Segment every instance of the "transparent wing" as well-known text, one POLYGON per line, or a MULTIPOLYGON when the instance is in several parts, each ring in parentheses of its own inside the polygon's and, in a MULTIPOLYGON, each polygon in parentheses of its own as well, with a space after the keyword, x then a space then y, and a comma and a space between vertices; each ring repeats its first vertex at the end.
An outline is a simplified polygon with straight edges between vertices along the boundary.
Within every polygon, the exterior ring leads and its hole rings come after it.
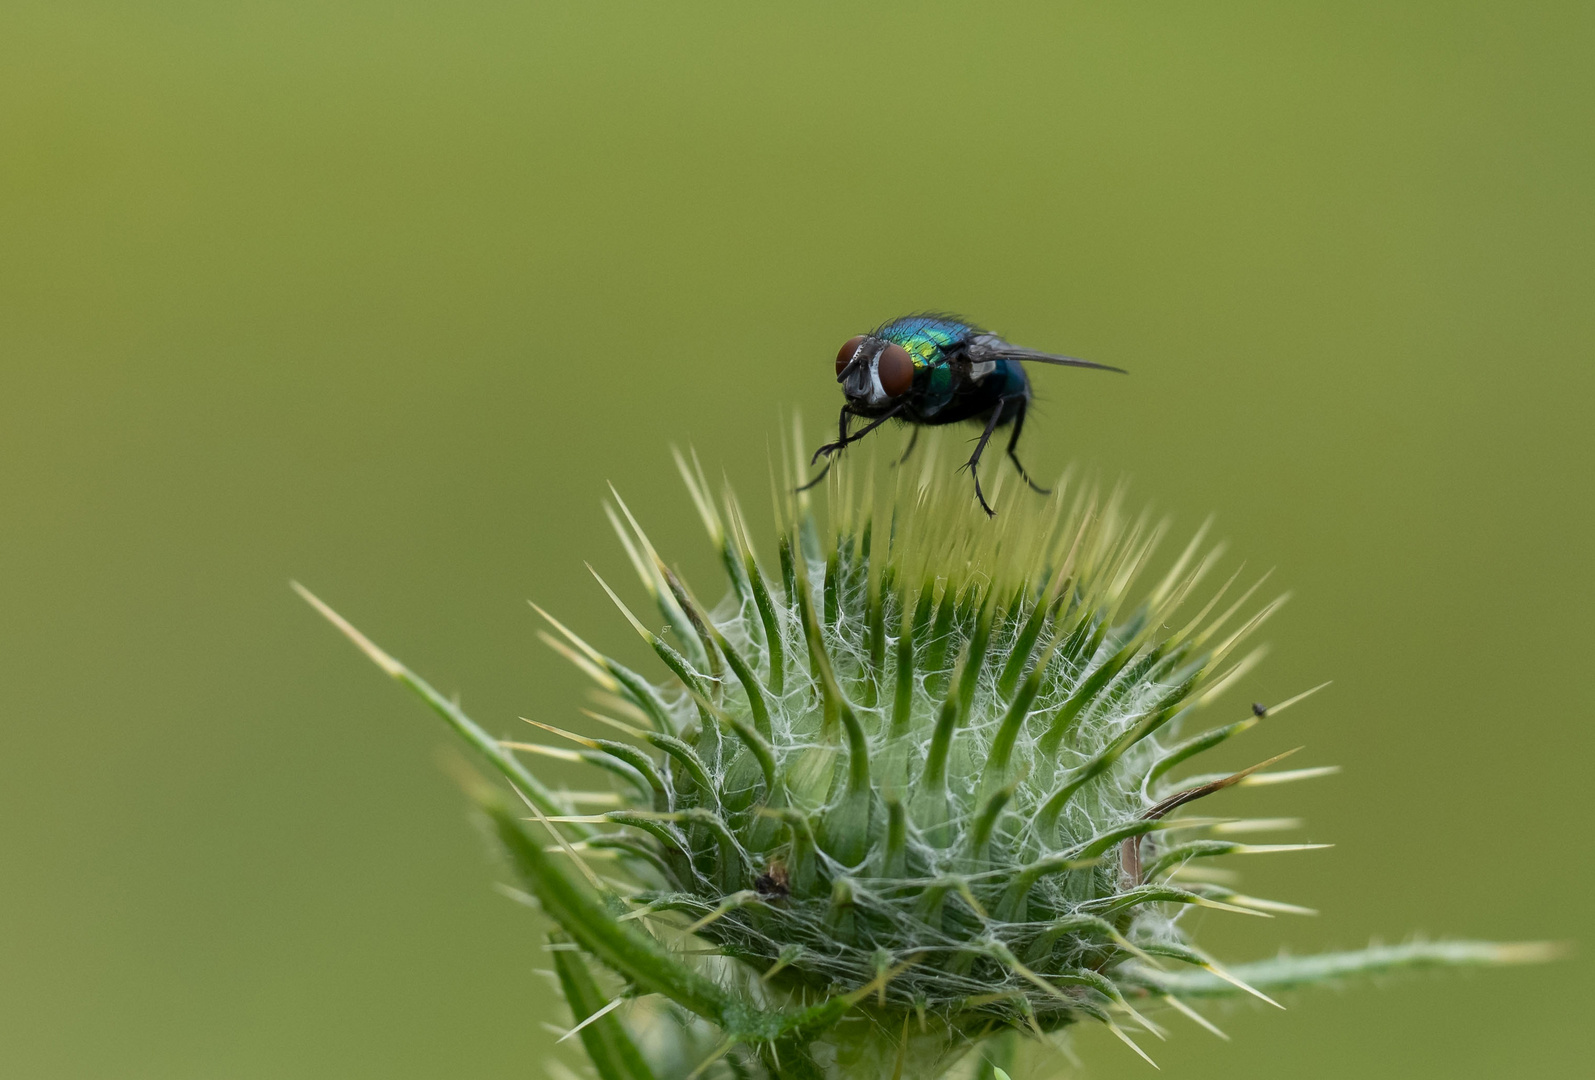
POLYGON ((1125 369, 1077 358, 1047 353, 1036 350, 1015 346, 993 335, 982 335, 971 340, 968 346, 968 354, 975 362, 1000 359, 1024 362, 1035 362, 1127 373, 1125 369))

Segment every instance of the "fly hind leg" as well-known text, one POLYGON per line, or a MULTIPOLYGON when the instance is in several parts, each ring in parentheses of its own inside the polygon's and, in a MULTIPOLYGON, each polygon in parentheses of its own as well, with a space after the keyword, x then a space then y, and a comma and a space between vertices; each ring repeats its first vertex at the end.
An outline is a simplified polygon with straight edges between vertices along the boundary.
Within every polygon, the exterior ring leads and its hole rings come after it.
POLYGON ((1028 402, 1022 397, 1004 399, 1005 404, 1010 401, 1018 402, 1014 415, 1012 432, 1008 441, 1006 452, 1021 477, 1030 488, 1038 493, 1046 495, 1051 493, 1051 489, 1040 486, 1032 480, 1017 456, 1016 449, 1022 431, 1028 402))

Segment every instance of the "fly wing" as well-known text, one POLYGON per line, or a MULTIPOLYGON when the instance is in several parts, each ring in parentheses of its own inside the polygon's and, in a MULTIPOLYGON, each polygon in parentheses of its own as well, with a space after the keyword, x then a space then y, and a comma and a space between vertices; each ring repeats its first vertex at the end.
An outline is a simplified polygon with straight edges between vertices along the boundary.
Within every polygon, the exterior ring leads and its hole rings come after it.
POLYGON ((983 334, 970 340, 967 349, 970 359, 976 362, 999 359, 1026 362, 1035 362, 1127 373, 1124 369, 1100 363, 1015 346, 993 335, 983 334))

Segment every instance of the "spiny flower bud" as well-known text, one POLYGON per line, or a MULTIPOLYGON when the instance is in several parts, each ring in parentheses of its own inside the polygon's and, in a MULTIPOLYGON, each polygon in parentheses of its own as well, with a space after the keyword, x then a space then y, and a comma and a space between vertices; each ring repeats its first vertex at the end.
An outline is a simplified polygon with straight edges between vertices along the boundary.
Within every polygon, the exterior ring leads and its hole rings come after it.
POLYGON ((489 790, 479 793, 528 891, 557 925, 556 970, 589 1055, 604 1080, 631 1080, 719 1068, 772 1076, 938 1076, 977 1042, 1048 1037, 1077 1022, 1101 1022, 1140 1054, 1132 1029, 1159 1033, 1145 1011, 1165 1006, 1212 1027, 1185 999, 1266 990, 1324 978, 1426 963, 1485 963, 1539 958, 1543 949, 1459 943, 1422 944, 1226 969, 1188 940, 1181 917, 1198 906, 1248 916, 1305 910, 1241 894, 1197 870, 1202 859, 1322 847, 1236 839, 1282 823, 1199 816, 1225 788, 1309 779, 1332 768, 1275 769, 1284 754, 1235 773, 1179 777, 1189 762, 1314 692, 1204 728, 1197 715, 1259 658, 1242 647, 1281 601, 1255 602, 1258 583, 1207 583, 1220 555, 1200 530, 1159 576, 1147 573, 1165 526, 1125 515, 1121 497, 1063 484, 1048 498, 1014 494, 989 521, 934 451, 919 470, 897 469, 893 493, 878 505, 870 481, 838 467, 828 482, 829 526, 824 532, 802 495, 783 500, 775 563, 761 563, 731 490, 716 505, 697 461, 676 460, 731 583, 727 598, 709 609, 659 556, 617 493, 609 516, 667 631, 655 634, 600 577, 599 585, 670 673, 656 684, 619 663, 550 615, 548 640, 598 684, 599 720, 615 737, 585 737, 536 720, 559 743, 495 742, 451 703, 313 599, 387 671, 418 691, 502 772, 533 813, 530 821, 489 790), (593 815, 537 780, 515 753, 593 764, 609 771, 621 806, 593 815), (659 999, 622 1025, 581 957, 586 954, 619 977, 626 997, 659 999), (705 1044, 703 1020, 720 1033, 705 1044))

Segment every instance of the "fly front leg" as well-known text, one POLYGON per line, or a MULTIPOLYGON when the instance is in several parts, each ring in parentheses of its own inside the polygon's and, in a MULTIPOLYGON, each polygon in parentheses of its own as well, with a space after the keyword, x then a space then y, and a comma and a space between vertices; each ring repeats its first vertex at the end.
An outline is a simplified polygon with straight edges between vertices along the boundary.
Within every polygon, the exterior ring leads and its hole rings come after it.
POLYGON ((900 466, 906 462, 912 454, 915 448, 921 429, 917 426, 913 426, 910 440, 902 455, 893 463, 893 467, 900 466))
POLYGON ((882 424, 900 414, 904 410, 905 404, 899 404, 852 435, 848 431, 850 418, 854 415, 844 405, 839 420, 839 438, 837 442, 820 446, 811 459, 811 465, 817 461, 822 455, 827 457, 825 468, 821 470, 820 474, 795 490, 800 491, 808 490, 820 482, 828 472, 833 462, 833 455, 859 440, 882 424))
MULTIPOLYGON (((839 438, 838 442, 822 445, 811 458, 811 467, 823 455, 828 457, 836 451, 846 447, 850 441, 849 432, 850 420, 853 415, 848 406, 844 405, 841 410, 839 418, 839 438)), ((866 428, 860 433, 860 437, 870 429, 866 428)))

